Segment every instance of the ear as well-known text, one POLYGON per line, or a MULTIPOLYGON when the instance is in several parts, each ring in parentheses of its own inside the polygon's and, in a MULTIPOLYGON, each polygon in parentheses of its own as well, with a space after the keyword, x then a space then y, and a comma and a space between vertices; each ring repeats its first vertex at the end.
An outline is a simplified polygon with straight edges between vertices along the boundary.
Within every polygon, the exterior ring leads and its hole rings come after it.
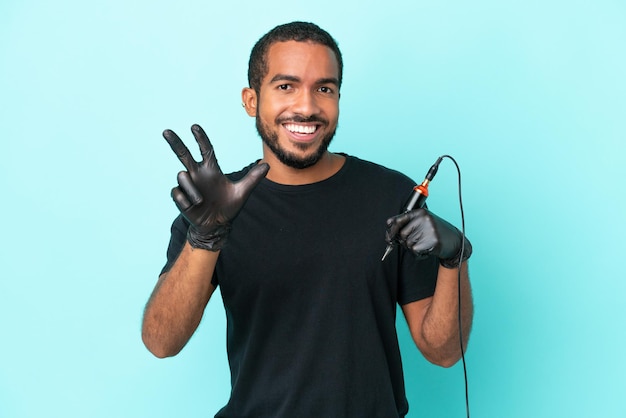
POLYGON ((256 117, 257 113, 257 95, 255 90, 251 88, 247 87, 242 89, 242 103, 245 109, 247 114, 252 117, 256 117))

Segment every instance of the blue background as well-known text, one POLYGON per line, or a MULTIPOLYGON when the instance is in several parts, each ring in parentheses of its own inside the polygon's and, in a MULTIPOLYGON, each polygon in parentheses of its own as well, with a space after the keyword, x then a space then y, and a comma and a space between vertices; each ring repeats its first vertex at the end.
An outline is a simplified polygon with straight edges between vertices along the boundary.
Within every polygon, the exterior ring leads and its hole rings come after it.
MULTIPOLYGON (((624 197, 626 120, 626 6, 623 1, 342 1, 188 2, 140 1, 4 0, 0 6, 0 180, 2 220, 0 300, 0 417, 211 417, 227 400, 230 385, 225 352, 225 318, 218 295, 211 301, 199 330, 178 357, 159 361, 147 352, 140 339, 141 313, 165 259, 170 223, 177 211, 168 193, 181 166, 160 134, 171 127, 193 146, 189 125, 200 122, 210 135, 224 171, 235 170, 259 157, 262 149, 252 121, 240 106, 240 89, 245 86, 248 54, 255 41, 274 25, 297 19, 317 22, 337 39, 346 59, 339 131, 331 149, 353 154, 403 171, 419 181, 439 154, 452 154, 461 165, 467 232, 476 248, 470 265, 477 313, 467 356, 471 410, 474 417, 626 417, 624 270, 626 201, 624 197)), ((465 414, 462 367, 443 369, 428 364, 411 343, 404 323, 399 324, 412 417, 461 417, 465 414)), ((431 187, 430 209, 460 226, 455 165, 446 159, 431 187)))

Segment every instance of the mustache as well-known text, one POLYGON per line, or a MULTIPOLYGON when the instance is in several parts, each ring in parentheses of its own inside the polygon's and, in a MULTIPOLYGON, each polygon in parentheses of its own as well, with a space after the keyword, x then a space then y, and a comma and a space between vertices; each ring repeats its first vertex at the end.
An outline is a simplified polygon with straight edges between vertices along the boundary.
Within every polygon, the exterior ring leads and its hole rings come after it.
POLYGON ((328 124, 328 121, 324 118, 314 115, 308 116, 310 117, 305 117, 301 115, 295 114, 295 115, 279 117, 276 121, 278 124, 282 124, 291 122, 296 123, 313 123, 315 122, 324 124, 328 124))

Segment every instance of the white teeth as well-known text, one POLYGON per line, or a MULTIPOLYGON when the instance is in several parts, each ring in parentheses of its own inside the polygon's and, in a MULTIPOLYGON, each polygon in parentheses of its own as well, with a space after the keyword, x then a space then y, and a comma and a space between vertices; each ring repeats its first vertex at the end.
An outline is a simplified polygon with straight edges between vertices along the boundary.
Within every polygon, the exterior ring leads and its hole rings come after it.
POLYGON ((306 134, 311 134, 315 132, 317 128, 316 126, 306 125, 291 124, 287 124, 286 123, 285 128, 291 132, 295 133, 306 134))

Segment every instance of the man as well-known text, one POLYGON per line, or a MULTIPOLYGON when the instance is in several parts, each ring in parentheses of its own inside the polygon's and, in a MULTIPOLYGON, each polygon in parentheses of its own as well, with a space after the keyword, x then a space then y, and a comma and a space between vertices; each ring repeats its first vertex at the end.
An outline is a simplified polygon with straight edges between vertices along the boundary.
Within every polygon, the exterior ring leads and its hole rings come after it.
POLYGON ((197 163, 175 133, 165 130, 164 136, 188 171, 180 172, 172 196, 182 214, 173 223, 167 262, 145 310, 142 334, 146 347, 159 358, 176 355, 192 336, 215 289, 219 285, 227 316, 227 346, 232 386, 231 399, 216 417, 404 417, 408 410, 395 324, 397 303, 402 309, 415 343, 427 360, 445 367, 453 365, 462 356, 459 338, 458 268, 461 264, 462 334, 466 345, 472 318, 472 302, 466 260, 472 250, 457 229, 423 208, 397 216, 415 182, 399 173, 355 157, 327 151, 337 126, 343 62, 334 38, 312 23, 295 22, 277 27, 261 38, 252 50, 249 66, 249 86, 242 91, 243 107, 255 121, 263 143, 263 159, 231 175, 223 176, 205 132, 195 124, 191 130, 201 149, 202 161, 197 163), (386 242, 400 244, 381 262, 386 242))

